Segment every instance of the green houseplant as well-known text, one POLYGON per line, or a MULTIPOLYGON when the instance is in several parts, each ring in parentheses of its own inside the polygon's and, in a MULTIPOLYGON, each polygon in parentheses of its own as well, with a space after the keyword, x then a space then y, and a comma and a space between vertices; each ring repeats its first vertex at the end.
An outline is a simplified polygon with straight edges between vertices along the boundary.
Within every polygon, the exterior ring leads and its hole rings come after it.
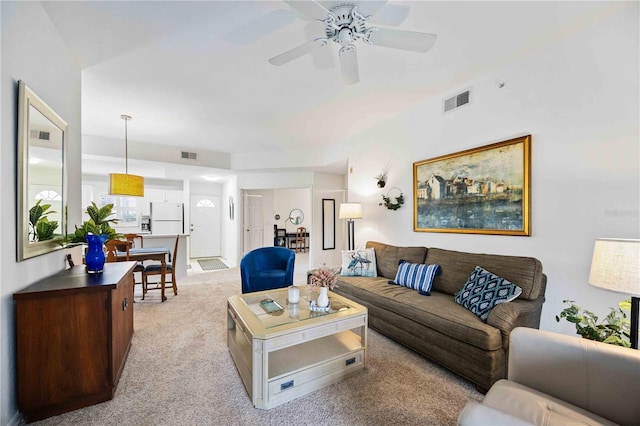
POLYGON ((610 308, 609 314, 598 324, 598 317, 593 312, 583 309, 576 305, 574 301, 564 300, 563 302, 569 306, 561 311, 560 315, 555 317, 558 323, 562 317, 575 325, 577 333, 584 338, 588 339, 625 347, 630 347, 630 322, 626 314, 623 309, 630 309, 630 301, 626 300, 620 303, 618 309, 610 308))
POLYGON ((80 227, 76 226, 74 233, 68 234, 65 238, 66 245, 70 245, 86 243, 86 236, 90 233, 94 235, 102 235, 106 237, 106 240, 115 239, 121 236, 111 226, 111 224, 117 224, 118 220, 114 218, 109 219, 113 214, 113 204, 107 204, 100 208, 92 201, 91 205, 87 206, 86 211, 90 218, 89 220, 83 222, 80 227))
POLYGON ((74 233, 67 235, 64 240, 64 245, 69 246, 80 244, 85 244, 89 245, 85 251, 84 258, 87 273, 94 274, 102 273, 104 268, 105 261, 104 244, 106 241, 120 237, 111 226, 111 224, 116 224, 119 220, 108 218, 113 215, 113 204, 108 204, 100 208, 92 201, 85 211, 89 216, 89 220, 85 221, 80 227, 76 226, 74 233))

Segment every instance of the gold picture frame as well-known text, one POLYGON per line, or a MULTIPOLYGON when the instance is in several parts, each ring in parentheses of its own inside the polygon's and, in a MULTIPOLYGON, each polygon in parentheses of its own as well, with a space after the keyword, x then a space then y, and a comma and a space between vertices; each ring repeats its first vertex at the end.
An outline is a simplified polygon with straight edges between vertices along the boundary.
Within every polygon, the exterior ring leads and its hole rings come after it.
POLYGON ((530 236, 531 194, 531 134, 509 140, 413 163, 414 232, 432 232, 526 236, 530 236))

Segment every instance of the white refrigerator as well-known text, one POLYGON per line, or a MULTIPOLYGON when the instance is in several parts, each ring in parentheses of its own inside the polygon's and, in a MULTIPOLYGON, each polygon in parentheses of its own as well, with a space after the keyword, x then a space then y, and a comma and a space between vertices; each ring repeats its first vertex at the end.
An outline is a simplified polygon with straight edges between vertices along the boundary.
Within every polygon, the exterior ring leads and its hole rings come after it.
POLYGON ((152 235, 171 235, 182 234, 184 233, 183 224, 183 203, 163 202, 151 202, 151 228, 150 230, 152 235))

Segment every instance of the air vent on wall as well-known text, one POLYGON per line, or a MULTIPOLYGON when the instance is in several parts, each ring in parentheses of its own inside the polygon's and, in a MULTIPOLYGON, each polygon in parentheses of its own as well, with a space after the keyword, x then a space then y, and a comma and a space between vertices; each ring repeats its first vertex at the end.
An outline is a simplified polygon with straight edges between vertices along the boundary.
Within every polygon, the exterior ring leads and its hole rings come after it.
POLYGON ((50 140, 50 132, 41 131, 37 130, 31 130, 30 133, 31 138, 41 140, 50 140))
POLYGON ((196 160, 197 158, 197 153, 192 152, 188 152, 182 151, 181 156, 184 159, 196 160))
POLYGON ((464 92, 447 99, 444 102, 444 112, 446 112, 460 107, 464 105, 469 103, 470 99, 470 91, 468 90, 464 92))

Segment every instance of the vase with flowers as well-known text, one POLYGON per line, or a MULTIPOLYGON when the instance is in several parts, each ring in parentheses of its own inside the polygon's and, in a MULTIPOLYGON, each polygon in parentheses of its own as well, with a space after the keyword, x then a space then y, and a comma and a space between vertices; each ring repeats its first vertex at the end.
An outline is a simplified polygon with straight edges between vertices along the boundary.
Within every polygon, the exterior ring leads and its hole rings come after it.
POLYGON ((328 291, 329 289, 333 290, 336 285, 337 279, 337 271, 324 265, 313 272, 310 278, 310 284, 319 287, 320 291, 318 298, 315 302, 315 306, 322 308, 329 307, 328 291))

